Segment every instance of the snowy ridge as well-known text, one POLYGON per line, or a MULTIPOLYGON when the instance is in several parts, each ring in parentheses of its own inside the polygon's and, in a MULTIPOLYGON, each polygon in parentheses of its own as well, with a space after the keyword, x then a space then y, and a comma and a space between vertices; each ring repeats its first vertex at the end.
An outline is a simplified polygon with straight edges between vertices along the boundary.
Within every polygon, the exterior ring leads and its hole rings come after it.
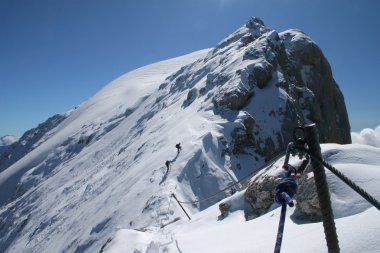
MULTIPOLYGON (((121 252, 148 253, 171 252, 195 252, 209 249, 204 238, 213 232, 220 237, 211 237, 211 242, 219 241, 212 252, 235 252, 246 252, 249 248, 248 239, 239 247, 222 232, 232 230, 250 231, 252 223, 259 227, 277 222, 278 208, 258 219, 246 222, 244 216, 245 204, 242 192, 231 196, 231 192, 225 192, 210 200, 185 207, 194 220, 188 224, 181 209, 171 196, 174 192, 179 199, 187 201, 202 199, 232 184, 252 172, 285 147, 287 138, 286 129, 308 120, 305 116, 311 110, 298 104, 292 93, 304 93, 313 98, 314 93, 306 87, 302 89, 292 83, 287 87, 287 80, 293 78, 277 62, 278 54, 284 53, 290 41, 283 43, 283 35, 265 27, 259 19, 253 19, 212 49, 203 50, 180 57, 146 66, 130 72, 113 81, 92 97, 67 114, 64 120, 42 135, 35 147, 18 161, 0 173, 0 252, 121 252), (218 220, 216 203, 227 196, 234 203, 232 215, 224 220, 218 220), (290 115, 284 114, 287 108, 293 106, 295 111, 290 115), (180 141, 183 149, 179 154, 174 147, 180 141), (166 160, 171 163, 169 172, 165 166, 166 160), (262 73, 255 79, 252 73, 256 71, 262 73), (287 120, 292 124, 283 127, 287 120)), ((360 205, 352 211, 346 211, 352 203, 344 199, 345 204, 339 212, 341 218, 355 214, 378 218, 364 202, 354 200, 360 205)), ((272 232, 263 228, 265 237, 253 250, 266 252, 272 232)), ((358 149, 363 156, 371 152, 378 158, 378 149, 366 150, 361 146, 352 146, 354 154, 358 149)), ((306 36, 293 30, 287 34, 300 40, 306 36)), ((337 200, 348 190, 337 188, 337 200)), ((321 249, 321 244, 311 244, 310 248, 321 249)), ((377 159, 372 162, 370 168, 376 170, 377 159)), ((299 236, 297 228, 298 224, 294 224, 294 233, 299 236)), ((339 153, 342 148, 333 146, 339 153)), ((257 237, 262 232, 256 230, 257 237)), ((371 183, 372 190, 377 188, 371 183)))

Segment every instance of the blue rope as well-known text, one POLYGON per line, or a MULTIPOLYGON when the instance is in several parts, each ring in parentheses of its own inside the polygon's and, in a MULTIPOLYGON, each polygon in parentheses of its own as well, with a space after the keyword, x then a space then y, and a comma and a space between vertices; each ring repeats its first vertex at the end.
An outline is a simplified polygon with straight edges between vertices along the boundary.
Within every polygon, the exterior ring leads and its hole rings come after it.
POLYGON ((297 191, 298 187, 295 181, 295 180, 290 177, 291 173, 291 169, 295 169, 294 168, 290 166, 292 168, 289 168, 287 173, 287 177, 276 186, 276 192, 275 201, 280 204, 282 205, 280 218, 276 242, 275 246, 274 253, 280 253, 281 249, 283 234, 285 222, 286 212, 287 205, 292 206, 290 207, 294 206, 293 198, 297 191))
POLYGON ((277 235, 277 239, 276 241, 274 253, 280 253, 281 249, 283 234, 285 222, 286 212, 287 204, 283 203, 281 208, 281 212, 279 224, 277 235))

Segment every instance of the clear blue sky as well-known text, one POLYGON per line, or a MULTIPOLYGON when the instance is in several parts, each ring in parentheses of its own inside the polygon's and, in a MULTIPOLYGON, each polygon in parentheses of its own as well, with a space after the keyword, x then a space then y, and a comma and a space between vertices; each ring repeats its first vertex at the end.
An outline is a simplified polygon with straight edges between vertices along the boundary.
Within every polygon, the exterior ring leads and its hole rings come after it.
POLYGON ((241 26, 252 16, 260 17, 266 25, 280 32, 290 28, 299 28, 309 35, 321 48, 331 64, 334 76, 344 94, 351 124, 352 130, 358 131, 365 127, 373 128, 380 124, 380 27, 380 1, 375 0, 345 1, 323 0, 313 1, 295 0, 135 0, 0 0, 0 136, 7 134, 20 135, 57 113, 65 112, 88 99, 113 79, 133 69, 158 61, 178 56, 198 50, 215 46, 218 42, 241 26))

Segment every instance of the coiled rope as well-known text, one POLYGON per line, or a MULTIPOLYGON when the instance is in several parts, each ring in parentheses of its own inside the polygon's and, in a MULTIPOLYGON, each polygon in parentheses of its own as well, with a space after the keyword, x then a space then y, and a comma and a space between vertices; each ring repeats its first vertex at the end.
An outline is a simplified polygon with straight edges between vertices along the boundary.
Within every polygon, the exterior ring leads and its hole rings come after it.
POLYGON ((298 187, 297 183, 296 182, 291 176, 292 168, 295 169, 291 166, 289 166, 289 167, 286 178, 276 186, 276 194, 275 201, 279 204, 281 204, 281 211, 279 224, 278 229, 275 246, 274 253, 280 253, 281 249, 282 241, 284 230, 286 214, 286 210, 287 206, 288 205, 292 207, 294 206, 293 198, 297 191, 298 187))

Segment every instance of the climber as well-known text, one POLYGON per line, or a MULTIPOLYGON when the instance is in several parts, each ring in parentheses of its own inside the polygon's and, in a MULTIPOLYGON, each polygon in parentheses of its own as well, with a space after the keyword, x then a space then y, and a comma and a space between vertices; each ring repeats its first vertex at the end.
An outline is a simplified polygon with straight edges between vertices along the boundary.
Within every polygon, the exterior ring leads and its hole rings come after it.
POLYGON ((177 148, 177 154, 179 154, 182 149, 181 144, 182 143, 179 143, 174 146, 177 148))
POLYGON ((167 168, 167 172, 166 173, 170 172, 169 171, 171 162, 168 160, 165 162, 165 164, 167 168))

